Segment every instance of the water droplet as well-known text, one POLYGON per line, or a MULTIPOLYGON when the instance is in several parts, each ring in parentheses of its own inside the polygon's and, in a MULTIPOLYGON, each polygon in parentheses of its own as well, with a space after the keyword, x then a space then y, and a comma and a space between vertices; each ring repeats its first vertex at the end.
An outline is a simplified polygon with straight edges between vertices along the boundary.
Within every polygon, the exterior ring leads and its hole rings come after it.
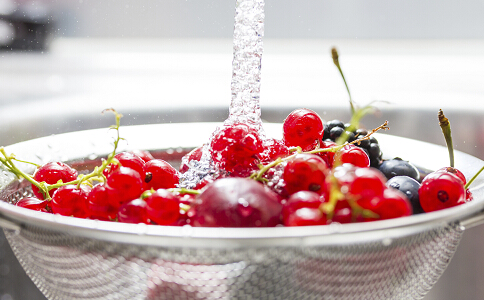
POLYGON ((390 246, 392 243, 393 242, 392 239, 388 238, 384 239, 382 241, 383 246, 390 246))
POLYGON ((252 214, 253 210, 253 209, 247 201, 243 198, 239 198, 238 201, 237 210, 241 216, 246 217, 250 216, 252 214))

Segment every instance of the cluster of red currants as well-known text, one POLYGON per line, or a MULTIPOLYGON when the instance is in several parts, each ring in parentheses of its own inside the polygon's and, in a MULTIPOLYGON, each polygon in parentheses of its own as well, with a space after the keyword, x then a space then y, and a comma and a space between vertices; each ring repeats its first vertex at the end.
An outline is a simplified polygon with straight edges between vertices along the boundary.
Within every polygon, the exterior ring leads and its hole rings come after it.
POLYGON ((52 162, 38 168, 33 177, 37 182, 51 184, 61 183, 58 188, 51 189, 47 196, 34 184, 33 191, 37 198, 30 197, 20 200, 16 205, 28 208, 62 215, 103 220, 116 220, 120 222, 166 225, 185 225, 215 227, 250 227, 324 225, 334 222, 345 223, 381 220, 406 216, 423 211, 428 212, 462 204, 472 199, 471 193, 465 189, 466 180, 462 173, 453 168, 443 168, 425 177, 421 183, 414 180, 408 185, 405 174, 381 161, 370 163, 368 152, 360 145, 372 139, 372 143, 377 143, 372 134, 375 130, 356 137, 349 143, 344 141, 344 132, 337 135, 343 137, 343 142, 324 139, 325 127, 322 120, 315 112, 308 109, 298 109, 289 114, 283 125, 283 139, 262 138, 257 130, 246 124, 227 124, 215 133, 209 145, 210 156, 218 172, 218 177, 207 176, 193 189, 177 188, 181 174, 189 170, 189 161, 202 159, 202 147, 196 148, 185 156, 179 171, 161 159, 155 159, 146 151, 116 153, 113 161, 102 169, 101 180, 94 185, 82 180, 83 176, 66 164, 59 162, 52 162), (392 180, 378 169, 380 165, 392 174, 392 180))

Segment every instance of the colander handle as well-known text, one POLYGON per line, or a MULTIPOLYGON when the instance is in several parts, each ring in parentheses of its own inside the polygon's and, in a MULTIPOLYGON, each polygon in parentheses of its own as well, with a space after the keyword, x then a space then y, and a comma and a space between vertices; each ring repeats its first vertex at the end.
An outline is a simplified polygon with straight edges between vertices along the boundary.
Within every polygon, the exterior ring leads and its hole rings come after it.
POLYGON ((471 228, 484 224, 484 209, 480 211, 478 211, 480 212, 468 218, 461 221, 460 220, 460 224, 464 226, 466 229, 471 228))

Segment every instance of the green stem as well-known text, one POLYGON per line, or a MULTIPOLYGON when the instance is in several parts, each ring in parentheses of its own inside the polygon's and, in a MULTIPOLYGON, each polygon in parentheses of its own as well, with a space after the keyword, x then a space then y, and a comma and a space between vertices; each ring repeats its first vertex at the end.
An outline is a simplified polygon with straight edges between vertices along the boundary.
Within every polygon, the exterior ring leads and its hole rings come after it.
POLYGON ((484 165, 471 179, 467 182, 464 188, 467 190, 468 188, 471 184, 479 175, 484 169, 484 165))
POLYGON ((334 46, 331 50, 333 61, 336 66, 338 69, 346 87, 349 98, 351 112, 352 116, 355 114, 355 108, 351 95, 347 82, 346 83, 345 77, 339 63, 339 55, 336 48, 334 46))
POLYGON ((438 113, 439 124, 442 130, 445 139, 449 154, 450 163, 450 167, 454 167, 454 152, 452 139, 450 122, 449 121, 445 116, 441 108, 438 113))

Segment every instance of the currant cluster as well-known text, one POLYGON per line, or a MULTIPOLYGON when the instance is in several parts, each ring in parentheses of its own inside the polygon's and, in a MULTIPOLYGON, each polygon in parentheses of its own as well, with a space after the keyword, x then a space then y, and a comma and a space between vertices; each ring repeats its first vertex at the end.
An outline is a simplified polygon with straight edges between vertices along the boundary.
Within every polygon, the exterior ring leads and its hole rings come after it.
MULTIPOLYGON (((316 112, 308 109, 297 109, 288 115, 282 126, 283 140, 263 137, 254 127, 240 123, 225 125, 214 134, 208 145, 210 160, 218 171, 204 178, 192 189, 178 188, 181 175, 194 165, 190 162, 203 160, 204 146, 196 148, 183 157, 179 171, 163 160, 156 159, 147 151, 140 151, 116 153, 117 139, 113 153, 89 174, 81 174, 63 162, 53 162, 40 166, 32 176, 21 173, 3 151, 2 163, 15 173, 31 181, 34 196, 17 201, 18 206, 61 215, 110 221, 178 226, 185 225, 211 227, 252 227, 322 225, 333 223, 365 222, 395 218, 452 207, 473 200, 466 179, 461 172, 452 167, 443 168, 427 175, 421 181, 419 170, 410 163, 401 159, 382 160, 378 143, 371 134, 380 129, 386 129, 386 123, 370 131, 356 128, 357 120, 345 125, 338 121, 331 121, 325 124, 316 112), (371 153, 378 153, 373 158, 379 163, 373 163, 371 153)), ((116 128, 120 129, 118 115, 116 128)))

